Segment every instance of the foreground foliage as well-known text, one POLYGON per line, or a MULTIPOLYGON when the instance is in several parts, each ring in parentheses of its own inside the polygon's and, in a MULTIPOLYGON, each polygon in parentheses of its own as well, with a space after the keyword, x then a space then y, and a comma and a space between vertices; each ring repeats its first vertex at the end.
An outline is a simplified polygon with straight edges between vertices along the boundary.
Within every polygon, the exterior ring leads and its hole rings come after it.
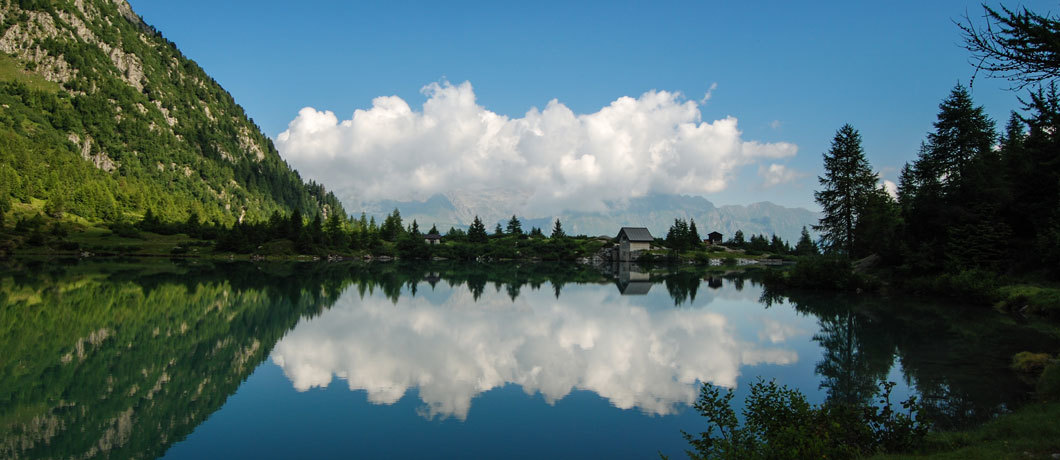
POLYGON ((683 433, 694 450, 687 451, 689 457, 696 459, 777 459, 800 458, 851 458, 878 452, 895 452, 913 449, 921 443, 927 431, 916 415, 919 407, 915 397, 901 403, 904 413, 894 410, 890 400, 890 393, 895 383, 885 382, 880 385, 879 406, 872 404, 859 405, 839 404, 811 405, 800 391, 758 379, 751 387, 743 412, 744 422, 742 426, 732 406, 733 390, 729 389, 723 393, 718 386, 704 385, 694 407, 699 413, 710 420, 711 430, 697 435, 683 433))

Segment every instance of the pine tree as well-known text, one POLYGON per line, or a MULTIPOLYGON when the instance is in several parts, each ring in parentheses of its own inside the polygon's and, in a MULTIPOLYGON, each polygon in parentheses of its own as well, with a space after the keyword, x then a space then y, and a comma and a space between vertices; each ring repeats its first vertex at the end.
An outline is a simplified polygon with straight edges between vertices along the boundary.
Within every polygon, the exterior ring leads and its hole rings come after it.
POLYGON ((333 212, 328 218, 325 227, 325 231, 327 242, 327 244, 333 247, 341 247, 346 246, 346 235, 343 229, 343 220, 338 213, 333 212))
POLYGON ((520 236, 523 234, 521 223, 514 214, 509 221, 507 225, 507 233, 511 235, 520 236))
MULTIPOLYGON (((951 249, 981 246, 984 240, 974 233, 985 223, 994 229, 993 234, 1004 235, 1010 231, 999 210, 1013 207, 1006 204, 1008 194, 1002 158, 992 147, 996 137, 993 122, 985 114, 983 108, 974 106, 969 94, 963 86, 957 85, 940 105, 934 132, 929 133, 912 168, 912 181, 903 176, 900 196, 905 228, 905 242, 912 265, 927 269, 949 267, 968 267, 989 259, 975 254, 980 251, 951 251, 951 249)), ((1019 178, 1018 183, 1026 182, 1029 178, 1019 178)))
POLYGON ((802 229, 799 241, 798 241, 794 250, 797 256, 809 256, 818 254, 818 250, 817 246, 812 239, 807 228, 804 226, 802 229))
POLYGON ((497 223, 494 230, 493 237, 497 238, 502 237, 504 236, 504 232, 500 224, 501 223, 497 223))
POLYGON ((699 249, 702 245, 702 239, 697 229, 694 219, 690 219, 690 223, 687 238, 688 243, 688 247, 692 249, 699 249))
POLYGON ((5 214, 12 208, 10 197, 7 193, 2 193, 0 196, 0 225, 1 227, 4 223, 5 214))
POLYGON ((840 252, 850 256, 854 254, 855 240, 855 230, 858 218, 866 198, 875 188, 877 177, 872 171, 862 149, 860 133, 847 123, 838 130, 832 142, 831 148, 824 156, 825 175, 818 180, 824 189, 814 192, 815 200, 823 207, 824 215, 814 228, 822 233, 821 240, 827 250, 840 252))
POLYGON ((910 164, 906 162, 903 166, 900 172, 897 190, 897 199, 903 215, 908 215, 911 211, 914 202, 918 192, 916 173, 910 164))
POLYGON ((559 219, 557 218, 554 225, 550 239, 560 239, 565 238, 566 235, 562 229, 562 225, 559 219))
POLYGON ((398 237, 404 232, 401 215, 399 210, 395 208, 390 215, 387 216, 380 228, 380 235, 383 240, 392 242, 397 241, 398 237))
POLYGON ((684 219, 675 218, 673 223, 669 229, 665 238, 668 246, 673 250, 679 252, 685 251, 691 247, 691 233, 689 225, 684 219))
POLYGON ((286 238, 292 241, 297 241, 301 234, 304 225, 301 210, 295 209, 289 217, 286 232, 286 238))
POLYGON ((476 215, 467 233, 468 241, 474 243, 483 243, 487 242, 488 238, 485 227, 480 218, 476 215))
POLYGON ((742 230, 737 230, 734 234, 733 238, 730 242, 730 246, 737 248, 743 248, 746 244, 745 236, 742 230))
POLYGON ((961 84, 953 88, 949 97, 939 105, 940 111, 934 124, 935 130, 929 134, 925 146, 915 164, 918 175, 921 179, 936 180, 941 184, 943 194, 958 194, 970 172, 971 164, 975 158, 991 154, 995 137, 994 124, 985 114, 983 107, 975 107, 969 93, 961 84))

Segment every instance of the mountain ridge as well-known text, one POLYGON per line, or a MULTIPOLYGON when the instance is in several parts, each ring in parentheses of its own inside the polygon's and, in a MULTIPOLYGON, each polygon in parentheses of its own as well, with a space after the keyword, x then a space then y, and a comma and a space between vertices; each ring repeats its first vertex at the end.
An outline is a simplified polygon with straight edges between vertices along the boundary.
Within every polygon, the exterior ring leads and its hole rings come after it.
MULTIPOLYGON (((766 201, 742 205, 715 205, 704 197, 684 195, 653 195, 621 202, 608 203, 609 210, 601 212, 578 212, 564 211, 552 216, 532 217, 518 216, 525 231, 537 226, 547 234, 551 231, 555 218, 559 218, 567 234, 604 235, 613 236, 621 226, 645 226, 657 237, 663 237, 675 218, 694 219, 701 234, 719 230, 728 240, 738 229, 748 236, 752 234, 776 235, 790 241, 797 241, 803 225, 812 230, 819 217, 818 213, 802 208, 789 208, 766 201)), ((474 208, 469 202, 459 200, 455 203, 447 194, 436 194, 423 201, 384 200, 365 203, 346 203, 351 212, 362 212, 380 221, 397 208, 405 221, 410 222, 415 219, 422 229, 435 225, 444 233, 449 227, 467 228, 474 216, 478 215, 491 231, 497 223, 504 227, 512 215, 509 211, 491 208, 474 208)), ((505 200, 493 200, 486 194, 479 197, 476 202, 502 202, 505 200)))
POLYGON ((69 212, 85 218, 106 221, 134 218, 149 209, 166 220, 183 220, 193 214, 227 224, 247 218, 261 221, 274 212, 345 213, 339 201, 319 183, 307 182, 282 159, 272 143, 227 91, 153 27, 145 23, 125 0, 79 0, 73 1, 5 0, 0 3, 0 103, 5 108, 0 117, 0 198, 28 204, 43 200, 50 215, 69 212))

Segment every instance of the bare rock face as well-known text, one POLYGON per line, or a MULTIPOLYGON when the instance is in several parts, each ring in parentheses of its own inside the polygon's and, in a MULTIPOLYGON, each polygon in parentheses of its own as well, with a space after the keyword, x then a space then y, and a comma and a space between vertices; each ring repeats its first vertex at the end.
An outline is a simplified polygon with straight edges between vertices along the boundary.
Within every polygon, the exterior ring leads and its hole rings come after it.
POLYGON ((116 170, 121 166, 119 162, 109 157, 106 153, 101 151, 92 154, 92 138, 86 136, 82 144, 80 137, 76 134, 70 133, 67 138, 75 144, 80 146, 80 151, 82 158, 91 162, 98 168, 107 172, 112 172, 116 170))
POLYGON ((34 63, 36 68, 36 72, 49 81, 64 83, 69 81, 76 75, 76 70, 72 68, 62 55, 56 56, 51 55, 37 44, 37 40, 60 37, 64 34, 56 25, 54 18, 50 15, 35 11, 21 12, 8 10, 3 12, 5 18, 17 14, 24 14, 26 20, 16 22, 7 29, 0 38, 0 51, 14 55, 24 61, 34 63))
POLYGON ((112 0, 117 7, 120 14, 127 20, 131 23, 142 26, 143 23, 140 17, 133 11, 131 7, 126 0, 112 0))

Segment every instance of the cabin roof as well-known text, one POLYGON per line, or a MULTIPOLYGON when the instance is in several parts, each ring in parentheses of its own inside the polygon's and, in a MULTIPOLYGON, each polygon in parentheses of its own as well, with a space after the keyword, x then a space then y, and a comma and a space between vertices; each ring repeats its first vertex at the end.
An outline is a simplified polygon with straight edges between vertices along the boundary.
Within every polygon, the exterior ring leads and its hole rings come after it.
POLYGON ((619 232, 616 238, 621 239, 622 235, 625 234, 627 239, 632 242, 653 242, 654 238, 650 233, 648 229, 643 227, 622 227, 619 232))
POLYGON ((620 284, 619 289, 621 295, 646 295, 650 290, 653 284, 651 281, 633 281, 624 284, 620 284))
POLYGON ((718 235, 716 236, 720 237, 723 235, 721 233, 716 231, 713 231, 708 234, 708 236, 718 235))
POLYGON ((425 235, 425 239, 435 240, 436 239, 440 240, 441 239, 441 235, 439 234, 430 234, 430 233, 425 235))

